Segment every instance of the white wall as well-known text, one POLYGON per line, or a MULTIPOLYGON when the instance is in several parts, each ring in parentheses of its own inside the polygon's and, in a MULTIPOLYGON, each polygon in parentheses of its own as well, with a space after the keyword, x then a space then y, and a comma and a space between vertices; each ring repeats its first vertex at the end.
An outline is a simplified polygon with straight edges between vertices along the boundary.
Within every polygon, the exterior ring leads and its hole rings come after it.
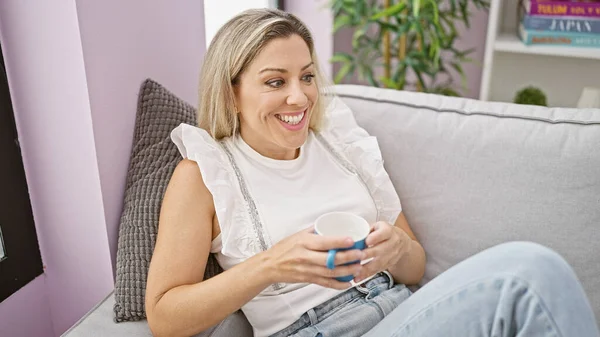
POLYGON ((253 8, 264 8, 270 6, 271 1, 267 0, 204 0, 205 23, 206 45, 208 47, 214 36, 220 27, 237 14, 245 10, 253 8))

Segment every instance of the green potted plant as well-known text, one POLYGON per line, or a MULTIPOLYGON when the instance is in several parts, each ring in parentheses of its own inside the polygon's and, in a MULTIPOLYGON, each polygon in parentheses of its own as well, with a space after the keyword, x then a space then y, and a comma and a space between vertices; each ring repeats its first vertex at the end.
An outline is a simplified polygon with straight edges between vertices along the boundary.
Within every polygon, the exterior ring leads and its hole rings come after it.
POLYGON ((543 106, 547 106, 547 101, 546 96, 542 90, 536 87, 532 86, 528 86, 518 91, 515 96, 513 101, 518 104, 535 105, 543 106))
POLYGON ((489 9, 489 0, 383 0, 331 0, 330 4, 334 17, 334 34, 343 28, 353 29, 352 46, 352 53, 337 52, 330 61, 341 65, 333 81, 338 84, 345 78, 354 74, 361 80, 373 86, 393 88, 401 90, 410 88, 420 91, 459 96, 453 85, 449 69, 453 69, 462 77, 463 87, 466 87, 466 77, 461 64, 472 61, 468 56, 473 50, 458 50, 455 45, 458 34, 457 23, 462 22, 469 28, 471 14, 468 9, 471 4, 480 9, 489 9))

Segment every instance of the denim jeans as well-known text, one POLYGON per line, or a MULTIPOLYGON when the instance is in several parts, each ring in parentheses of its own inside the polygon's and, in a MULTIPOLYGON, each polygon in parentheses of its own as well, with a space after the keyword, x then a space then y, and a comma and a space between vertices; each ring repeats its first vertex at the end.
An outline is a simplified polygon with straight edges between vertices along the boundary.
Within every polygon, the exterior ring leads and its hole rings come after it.
POLYGON ((352 289, 308 311, 296 322, 272 336, 319 337, 417 337, 474 337, 545 336, 568 337, 600 337, 600 332, 589 302, 574 272, 564 259, 555 252, 538 244, 522 242, 511 242, 492 247, 459 263, 434 279, 413 294, 403 285, 389 286, 387 276, 381 275, 365 283, 364 289, 352 289))

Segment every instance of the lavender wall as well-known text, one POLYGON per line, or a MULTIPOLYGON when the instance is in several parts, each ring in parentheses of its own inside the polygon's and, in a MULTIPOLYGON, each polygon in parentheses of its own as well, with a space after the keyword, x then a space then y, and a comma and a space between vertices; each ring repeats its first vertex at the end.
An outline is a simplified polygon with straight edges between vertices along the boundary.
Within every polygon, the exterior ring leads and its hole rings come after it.
POLYGON ((0 304, 0 330, 2 336, 13 337, 29 337, 33 336, 38 337, 54 336, 54 332, 51 317, 51 313, 47 296, 44 276, 40 276, 31 282, 8 299, 0 304))
POLYGON ((41 1, 0 0, 0 32, 29 187, 45 273, 0 304, 0 335, 15 337, 59 336, 112 290, 119 218, 131 145, 139 86, 146 77, 154 78, 191 103, 196 104, 198 75, 205 48, 202 1, 129 0, 124 2, 116 0, 90 1, 68 0, 49 2, 41 1))
POLYGON ((132 142, 138 90, 143 80, 149 77, 159 81, 180 97, 195 105, 197 101, 197 88, 201 63, 205 50, 203 2, 195 0, 169 1, 163 0, 105 0, 99 1, 77 0, 77 6, 89 96, 106 223, 113 266, 115 262, 118 237, 118 228, 122 207, 125 182, 132 142))
POLYGON ((9 82, 30 196, 45 271, 44 275, 0 304, 0 310, 11 315, 0 315, 0 325, 3 336, 50 336, 60 334, 109 292, 112 286, 112 272, 91 117, 75 1, 36 1, 0 0, 0 29, 9 82), (50 326, 54 328, 40 335, 37 331, 44 330, 50 326), (27 317, 27 324, 16 325, 27 317), (15 316, 22 319, 11 321, 15 316))

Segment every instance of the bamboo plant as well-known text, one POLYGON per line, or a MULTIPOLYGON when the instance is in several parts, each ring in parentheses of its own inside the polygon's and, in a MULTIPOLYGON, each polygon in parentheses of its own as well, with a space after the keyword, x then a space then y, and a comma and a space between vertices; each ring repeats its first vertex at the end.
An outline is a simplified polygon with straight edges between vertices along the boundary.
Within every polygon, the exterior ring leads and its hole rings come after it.
POLYGON ((402 90, 414 90, 456 96, 460 95, 453 84, 450 68, 461 76, 463 89, 466 85, 466 79, 462 64, 473 61, 468 56, 474 49, 458 50, 455 45, 458 34, 457 23, 462 22, 468 28, 470 24, 469 5, 473 5, 478 9, 489 9, 489 0, 331 0, 330 4, 334 17, 334 34, 343 28, 349 28, 354 31, 352 39, 352 53, 337 52, 330 61, 341 65, 334 79, 334 83, 339 83, 355 73, 359 80, 373 86, 391 88, 402 90))

